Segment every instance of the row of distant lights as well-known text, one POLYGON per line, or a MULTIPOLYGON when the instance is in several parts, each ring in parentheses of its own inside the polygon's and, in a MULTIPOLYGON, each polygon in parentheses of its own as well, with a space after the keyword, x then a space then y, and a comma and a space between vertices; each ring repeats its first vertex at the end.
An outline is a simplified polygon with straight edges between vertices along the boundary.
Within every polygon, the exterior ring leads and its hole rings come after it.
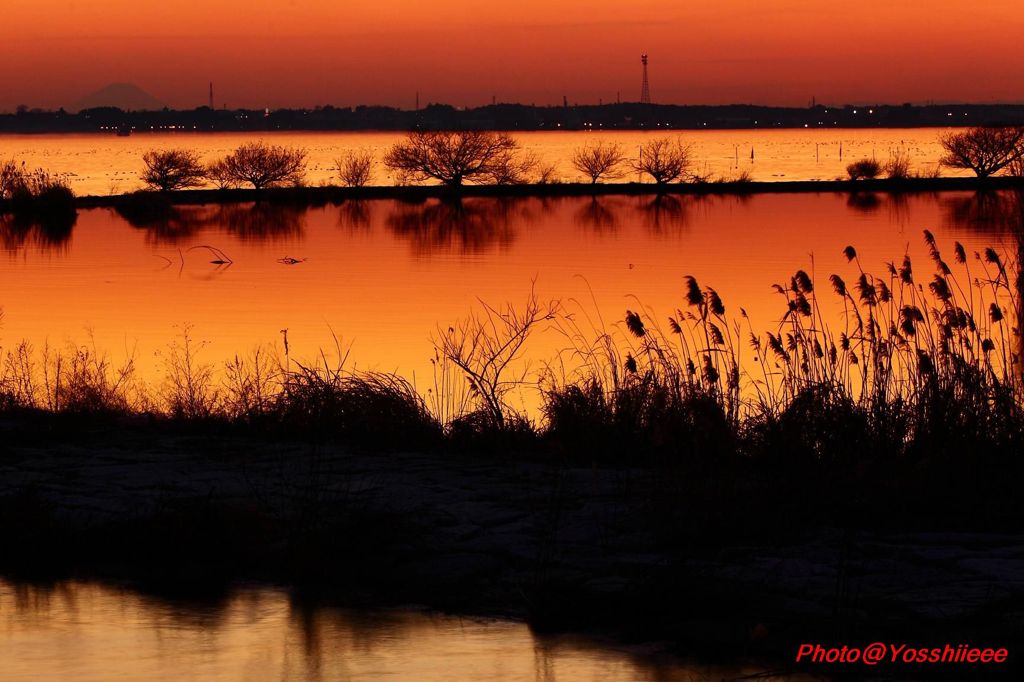
MULTIPOLYGON (((185 130, 189 128, 188 126, 180 125, 153 126, 151 125, 149 130, 185 130)), ((120 126, 100 126, 99 130, 108 130, 115 131, 120 129, 120 126)), ((196 130, 198 126, 194 125, 190 129, 196 130)), ((136 127, 132 126, 130 130, 136 130, 136 127)))
MULTIPOLYGON (((150 126, 150 130, 166 130, 187 129, 187 126, 181 126, 169 125, 167 126, 150 126)), ((101 126, 99 130, 117 130, 119 126, 101 126)), ((668 123, 657 123, 656 127, 662 127, 669 128, 672 126, 668 123)), ((583 123, 584 127, 593 129, 594 123, 583 123)), ((874 113, 874 109, 868 109, 869 115, 874 113)), ((817 125, 825 125, 824 121, 818 121, 817 125)), ((950 111, 947 116, 951 118, 954 114, 950 111)), ((859 112, 855 108, 852 113, 855 115, 859 112)), ((597 127, 602 128, 603 124, 598 122, 597 127)), ((834 121, 832 125, 838 125, 838 121, 834 121)), ((809 128, 809 124, 804 124, 804 128, 809 128)), ((193 125, 191 129, 196 130, 197 126, 193 125)), ((962 114, 966 117, 969 113, 965 112, 962 114)), ((758 121, 754 120, 754 125, 758 125, 758 121)), ((558 123, 557 127, 562 127, 562 123, 558 123)), ((243 115, 238 118, 248 118, 243 115)), ((702 126, 708 126, 705 121, 702 126)), ((829 113, 826 108, 825 113, 829 113)), ((136 128, 132 127, 133 131, 136 128)))
MULTIPOLYGON (((594 123, 584 123, 583 126, 591 129, 594 127, 594 123)), ((873 115, 874 111, 873 108, 867 111, 868 115, 873 115)), ((946 116, 950 117, 954 116, 953 112, 948 112, 946 116)), ((821 126, 826 124, 822 121, 818 121, 817 125, 821 126)), ((669 123, 665 123, 663 127, 668 128, 671 127, 669 123)), ((854 109, 852 113, 855 115, 858 114, 858 110, 854 109)), ((656 127, 662 127, 662 123, 657 123, 656 127)), ((833 125, 838 125, 838 121, 833 121, 833 125)), ((809 124, 804 124, 804 128, 809 128, 809 124)), ((963 116, 968 116, 968 112, 964 112, 963 116)), ((754 125, 758 125, 758 121, 754 120, 754 125)), ((708 122, 704 122, 702 125, 706 127, 708 122)), ((562 127, 562 123, 558 123, 557 127, 562 127)), ((603 124, 598 123, 599 128, 603 127, 603 124)), ((828 113, 828 109, 826 109, 824 113, 828 113)), ((640 127, 644 127, 642 123, 640 127)))

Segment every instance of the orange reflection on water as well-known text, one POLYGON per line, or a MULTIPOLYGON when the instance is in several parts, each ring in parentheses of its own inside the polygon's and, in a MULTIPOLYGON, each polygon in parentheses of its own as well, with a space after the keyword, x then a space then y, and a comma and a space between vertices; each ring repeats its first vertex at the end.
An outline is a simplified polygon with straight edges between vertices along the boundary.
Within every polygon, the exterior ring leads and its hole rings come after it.
MULTIPOLYGON (((809 271, 825 290, 829 273, 853 274, 841 250, 854 244, 865 268, 884 275, 885 264, 908 253, 928 270, 921 230, 933 230, 943 248, 960 239, 970 252, 989 245, 1016 250, 1011 196, 950 193, 938 195, 779 194, 744 197, 615 197, 559 199, 468 199, 456 204, 432 200, 412 204, 389 200, 348 202, 339 206, 307 207, 267 204, 181 207, 157 221, 131 223, 111 209, 85 210, 72 230, 55 234, 5 223, 1 233, 7 260, 0 272, 4 325, 0 341, 7 349, 23 338, 37 346, 92 342, 116 360, 135 350, 141 376, 152 385, 161 383, 167 346, 188 324, 202 345, 200 360, 217 363, 267 343, 282 349, 282 330, 287 329, 292 358, 314 362, 321 347, 333 352, 335 334, 351 347, 356 368, 394 371, 414 379, 422 391, 431 383, 432 332, 465 317, 483 301, 494 304, 523 302, 533 286, 539 298, 561 300, 566 310, 612 328, 623 319, 626 309, 646 309, 662 322, 684 304, 683 283, 686 274, 719 291, 732 317, 745 307, 757 331, 775 330, 786 304, 770 288, 800 268, 809 271), (231 263, 213 263, 221 259, 209 247, 226 254, 231 263)), ((532 340, 527 352, 536 361, 551 360, 566 340, 550 331, 532 340)))
MULTIPOLYGON (((753 667, 709 666, 666 659, 648 660, 641 648, 600 646, 574 637, 535 637, 524 623, 475 618, 462 618, 407 611, 356 611, 305 606, 289 600, 284 593, 268 590, 243 590, 215 604, 169 602, 95 584, 70 582, 49 588, 0 582, 0 680, 21 680, 95 682, 118 679, 149 680, 350 680, 485 681, 589 682, 726 679, 760 670, 753 667)), ((774 679, 804 679, 801 675, 774 679)))

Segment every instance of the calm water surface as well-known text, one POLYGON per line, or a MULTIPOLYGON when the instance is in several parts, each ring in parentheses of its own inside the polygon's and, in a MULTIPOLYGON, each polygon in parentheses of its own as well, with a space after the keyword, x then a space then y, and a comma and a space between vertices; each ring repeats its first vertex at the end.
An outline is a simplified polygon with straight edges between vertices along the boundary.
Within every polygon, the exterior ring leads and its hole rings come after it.
MULTIPOLYGON (((111 209, 83 210, 73 228, 55 231, 0 223, 0 346, 8 350, 21 339, 42 346, 93 345, 117 361, 134 354, 139 373, 154 384, 161 381, 168 345, 189 325, 203 362, 218 363, 263 345, 281 351, 286 328, 293 359, 315 361, 321 348, 332 350, 337 334, 358 369, 392 370, 415 379, 421 390, 431 384, 431 334, 489 303, 524 302, 532 287, 541 299, 558 299, 587 328, 618 329, 627 309, 648 311, 662 323, 685 303, 683 284, 686 274, 719 291, 732 317, 745 308, 756 331, 775 330, 787 307, 771 287, 802 267, 813 274, 824 291, 833 272, 853 282, 859 272, 841 253, 849 243, 857 248, 863 268, 884 275, 886 263, 910 253, 920 273, 931 273, 921 234, 931 229, 948 254, 958 239, 972 251, 991 245, 1013 256, 1019 248, 1021 205, 1018 195, 953 193, 894 196, 821 193, 699 198, 604 197, 597 199, 468 199, 457 205, 433 200, 415 204, 381 200, 312 208, 259 204, 184 207, 160 223, 135 227, 111 209), (224 251, 234 263, 219 266, 207 245, 224 251)), ((551 359, 567 344, 561 335, 550 331, 532 339, 528 352, 537 362, 551 359)))
MULTIPOLYGON (((260 137, 276 144, 306 148, 309 155, 308 184, 336 183, 335 160, 351 149, 369 150, 379 161, 389 147, 404 136, 400 133, 353 133, 283 132, 277 133, 138 133, 128 137, 95 134, 55 135, 0 135, 0 159, 26 160, 27 165, 70 175, 71 185, 78 194, 108 195, 140 188, 141 155, 153 148, 185 147, 198 150, 207 161, 222 157, 240 144, 260 137)), ((901 150, 910 156, 914 170, 925 171, 934 169, 941 155, 938 136, 947 129, 921 129, 765 130, 683 131, 678 134, 693 144, 696 172, 731 178, 746 170, 755 180, 828 180, 846 176, 846 164, 864 157, 886 161, 894 150, 901 150)), ((650 132, 632 131, 582 132, 516 132, 515 137, 544 163, 554 165, 557 177, 565 181, 583 181, 569 162, 574 148, 599 140, 620 143, 628 156, 635 156, 640 145, 656 136, 677 135, 676 131, 663 130, 650 132)), ((372 182, 388 185, 395 181, 379 163, 372 182)), ((965 172, 944 169, 944 175, 961 175, 965 172)), ((622 179, 631 181, 639 179, 633 174, 622 179)))
MULTIPOLYGON (((0 582, 0 679, 9 682, 140 680, 266 681, 450 681, 625 682, 645 680, 698 682, 733 678, 763 671, 763 667, 714 667, 676 662, 651 656, 650 651, 595 644, 568 638, 543 638, 534 635, 521 623, 433 615, 410 611, 359 612, 298 606, 283 593, 267 590, 241 591, 216 606, 181 605, 93 584, 63 583, 49 589, 0 582)), ((771 676, 757 679, 776 680, 801 678, 771 676)))

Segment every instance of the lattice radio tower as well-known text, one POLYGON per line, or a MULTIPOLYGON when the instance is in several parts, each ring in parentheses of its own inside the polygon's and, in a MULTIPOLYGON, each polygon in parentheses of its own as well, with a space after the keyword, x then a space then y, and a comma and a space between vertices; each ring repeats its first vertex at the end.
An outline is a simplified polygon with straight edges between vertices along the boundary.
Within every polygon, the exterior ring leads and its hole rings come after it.
POLYGON ((641 58, 643 73, 641 94, 640 103, 643 104, 650 104, 651 102, 648 75, 648 54, 642 54, 641 58))

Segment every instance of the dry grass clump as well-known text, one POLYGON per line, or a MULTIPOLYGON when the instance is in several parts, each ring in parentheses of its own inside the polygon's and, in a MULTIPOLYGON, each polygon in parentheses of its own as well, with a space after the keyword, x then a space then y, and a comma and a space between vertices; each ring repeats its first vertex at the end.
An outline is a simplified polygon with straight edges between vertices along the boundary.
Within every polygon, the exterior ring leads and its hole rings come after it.
POLYGON ((407 380, 397 375, 375 372, 357 373, 344 370, 344 357, 332 366, 325 357, 322 366, 308 366, 292 361, 297 369, 284 372, 282 389, 275 397, 267 414, 274 424, 305 437, 330 435, 347 443, 371 449, 432 448, 439 442, 442 432, 441 425, 430 412, 423 398, 407 380))
POLYGON ((843 249, 851 272, 830 275, 824 285, 802 269, 774 287, 782 304, 777 324, 767 331, 757 329, 743 309, 730 315, 718 291, 685 277, 679 307, 662 322, 638 304, 611 327, 584 312, 566 312, 557 302, 541 303, 532 292, 524 306, 482 307, 480 312, 436 331, 433 384, 424 394, 400 375, 346 369, 347 354, 336 342, 337 362, 305 363, 263 347, 218 367, 198 359, 203 347, 187 327, 166 353, 166 381, 154 392, 136 382, 133 359, 116 368, 91 346, 36 352, 25 343, 6 350, 0 369, 0 408, 60 413, 155 413, 178 421, 219 420, 267 429, 296 438, 337 439, 360 447, 383 448, 538 445, 538 435, 559 452, 589 459, 693 464, 766 463, 782 472, 810 466, 843 472, 880 462, 942 464, 964 460, 1006 462, 1023 446, 1021 332, 1017 324, 1023 303, 1018 258, 991 248, 971 254, 957 241, 947 259, 930 232, 924 233, 930 261, 925 269, 905 255, 877 275, 863 268, 854 246, 843 249), (539 373, 525 361, 528 339, 546 327, 564 336, 566 349, 539 373), (520 392, 534 385, 542 391, 541 424, 515 405, 520 392))
POLYGON ((0 374, 0 404, 5 409, 40 409, 55 413, 124 415, 145 409, 147 402, 135 372, 134 356, 116 366, 92 345, 77 346, 70 343, 63 351, 46 345, 39 354, 26 341, 4 352, 0 374))
POLYGON ((27 226, 38 225, 46 232, 60 231, 68 232, 77 218, 76 198, 65 175, 54 175, 43 169, 27 169, 24 164, 18 165, 13 160, 0 163, 0 215, 9 212, 16 223, 27 226))
POLYGON ((896 180, 904 180, 912 177, 911 168, 911 160, 909 152, 901 148, 892 151, 889 158, 884 165, 882 169, 888 178, 896 180))
POLYGON ((846 170, 848 175, 851 180, 872 179, 876 178, 881 174, 883 167, 877 160, 865 158, 854 162, 848 165, 846 170))

